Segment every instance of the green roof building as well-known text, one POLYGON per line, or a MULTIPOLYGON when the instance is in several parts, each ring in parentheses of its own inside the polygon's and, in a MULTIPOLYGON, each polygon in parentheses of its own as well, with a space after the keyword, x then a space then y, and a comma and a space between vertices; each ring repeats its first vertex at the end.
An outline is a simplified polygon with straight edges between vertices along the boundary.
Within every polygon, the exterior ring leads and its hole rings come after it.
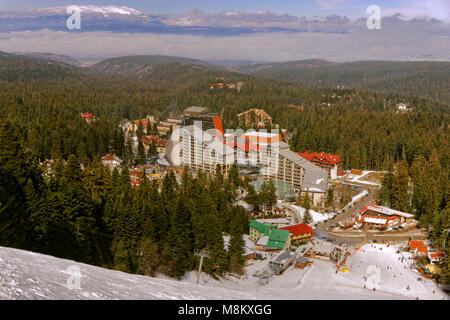
POLYGON ((290 234, 289 231, 277 229, 274 225, 267 225, 260 222, 256 220, 254 220, 249 223, 250 231, 249 239, 256 243, 261 237, 268 236, 269 238, 267 245, 267 249, 274 250, 278 250, 278 249, 282 250, 289 249, 291 244, 290 234))
POLYGON ((290 234, 288 230, 273 229, 269 236, 269 239, 267 245, 268 249, 280 249, 284 250, 290 248, 290 234))
POLYGON ((260 237, 267 236, 272 232, 270 231, 276 227, 273 225, 267 225, 260 222, 256 220, 252 220, 249 225, 250 229, 250 235, 249 237, 251 241, 257 242, 260 237))

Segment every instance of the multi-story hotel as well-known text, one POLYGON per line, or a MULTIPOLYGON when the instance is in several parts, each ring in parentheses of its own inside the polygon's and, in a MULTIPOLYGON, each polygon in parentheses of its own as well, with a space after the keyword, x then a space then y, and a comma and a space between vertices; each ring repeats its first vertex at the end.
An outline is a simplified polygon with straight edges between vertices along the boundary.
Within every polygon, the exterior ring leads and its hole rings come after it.
POLYGON ((217 164, 221 165, 223 173, 226 174, 232 165, 236 163, 241 166, 252 166, 259 167, 260 176, 266 179, 273 179, 280 180, 293 186, 294 190, 303 194, 308 193, 313 205, 321 207, 325 206, 328 183, 328 173, 326 169, 321 168, 306 160, 290 150, 289 145, 281 141, 280 135, 276 133, 258 132, 248 132, 240 135, 232 134, 225 134, 217 127, 207 132, 203 131, 200 122, 196 124, 180 128, 178 135, 168 144, 167 153, 170 163, 175 166, 187 166, 193 170, 199 170, 213 174, 217 164))
POLYGON ((167 146, 167 154, 169 161, 172 165, 182 167, 186 166, 193 170, 198 171, 200 170, 209 173, 214 174, 218 164, 222 167, 223 173, 227 173, 230 168, 233 164, 235 159, 234 154, 234 149, 228 146, 214 136, 200 128, 200 124, 196 125, 192 125, 180 128, 175 134, 177 141, 170 140, 167 146))

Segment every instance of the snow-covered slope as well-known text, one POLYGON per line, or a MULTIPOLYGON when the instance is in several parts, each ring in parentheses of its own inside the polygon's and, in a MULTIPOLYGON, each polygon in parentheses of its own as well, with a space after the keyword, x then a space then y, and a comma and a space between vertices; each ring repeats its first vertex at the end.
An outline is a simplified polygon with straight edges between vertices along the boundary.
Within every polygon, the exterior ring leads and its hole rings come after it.
POLYGON ((348 273, 338 272, 332 263, 326 261, 314 260, 311 267, 301 270, 290 267, 281 275, 271 277, 265 286, 258 285, 258 279, 252 276, 254 272, 266 269, 268 260, 258 261, 246 268, 247 276, 239 278, 231 277, 225 281, 216 281, 202 274, 201 285, 196 285, 196 272, 189 272, 184 276, 182 281, 133 275, 83 264, 72 261, 15 249, 0 247, 0 299, 167 299, 185 299, 200 300, 207 299, 222 300, 226 299, 263 300, 271 299, 304 300, 316 299, 320 300, 337 299, 430 299, 435 300, 448 299, 447 295, 438 288, 435 283, 422 277, 410 267, 409 253, 397 253, 397 247, 381 244, 368 244, 356 250, 351 249, 352 254, 347 260, 348 273), (380 271, 380 287, 375 291, 363 287, 366 283, 364 277, 369 277, 368 270, 369 266, 378 266, 380 271), (81 275, 79 289, 68 289, 72 286, 76 286, 76 282, 69 281, 75 277, 71 270, 75 266, 79 268, 81 275))
POLYGON ((0 247, 0 299, 111 299, 188 299, 192 300, 215 299, 251 299, 262 298, 256 294, 248 292, 241 292, 231 289, 207 287, 180 281, 161 279, 134 275, 79 263, 72 261, 15 249, 0 247), (75 274, 67 271, 70 266, 78 266, 82 275, 80 279, 80 289, 69 290, 69 287, 76 286, 76 282, 70 281, 75 274), (70 286, 67 286, 68 279, 70 286))

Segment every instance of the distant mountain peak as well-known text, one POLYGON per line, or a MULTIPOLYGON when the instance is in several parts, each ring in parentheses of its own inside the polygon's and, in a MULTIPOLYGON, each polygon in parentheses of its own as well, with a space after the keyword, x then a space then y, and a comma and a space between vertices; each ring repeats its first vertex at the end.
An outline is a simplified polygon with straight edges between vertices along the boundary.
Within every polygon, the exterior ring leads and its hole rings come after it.
MULTIPOLYGON (((130 7, 124 6, 116 6, 112 5, 108 6, 86 5, 80 5, 81 13, 101 14, 105 17, 112 15, 125 15, 129 16, 134 15, 136 16, 144 14, 142 12, 130 7)), ((46 13, 61 14, 67 14, 67 10, 68 6, 54 6, 56 7, 51 7, 37 8, 31 9, 32 12, 42 14, 46 13)))

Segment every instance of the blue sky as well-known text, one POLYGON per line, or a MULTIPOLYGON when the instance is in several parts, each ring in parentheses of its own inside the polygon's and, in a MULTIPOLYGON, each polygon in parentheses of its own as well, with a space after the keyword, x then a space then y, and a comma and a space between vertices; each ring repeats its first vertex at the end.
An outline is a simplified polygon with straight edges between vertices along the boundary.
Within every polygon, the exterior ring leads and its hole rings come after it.
POLYGON ((309 16, 334 14, 345 15, 349 17, 354 18, 366 16, 366 8, 370 5, 374 4, 380 6, 383 15, 398 12, 408 15, 425 14, 439 18, 443 18, 448 17, 450 9, 450 0, 274 0, 228 0, 224 1, 210 0, 80 0, 0 0, 0 10, 13 10, 33 7, 54 6, 77 4, 112 5, 128 6, 145 12, 171 14, 178 14, 183 13, 192 8, 197 8, 203 11, 211 13, 229 10, 240 10, 248 12, 255 12, 260 10, 269 11, 280 14, 286 13, 298 16, 309 16))

